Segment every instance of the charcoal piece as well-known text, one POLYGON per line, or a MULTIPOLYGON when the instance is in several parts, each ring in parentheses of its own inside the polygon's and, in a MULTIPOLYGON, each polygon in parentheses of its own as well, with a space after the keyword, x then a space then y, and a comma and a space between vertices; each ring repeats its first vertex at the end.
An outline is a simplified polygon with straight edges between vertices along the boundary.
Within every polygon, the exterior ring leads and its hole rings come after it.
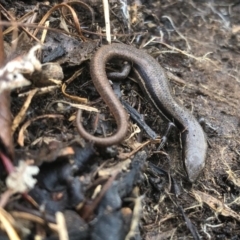
POLYGON ((85 168, 86 164, 90 159, 92 157, 95 155, 95 151, 92 143, 87 143, 84 148, 74 147, 73 145, 75 152, 75 156, 74 161, 77 167, 78 167, 78 171, 82 172, 85 168))
MULTIPOLYGON (((66 224, 69 238, 69 240, 86 240, 90 239, 90 236, 88 224, 74 211, 70 210, 67 210, 63 212, 65 219, 66 224)), ((45 238, 45 240, 59 240, 59 236, 58 235, 55 235, 45 238)))
POLYGON ((56 161, 52 162, 45 162, 39 167, 40 171, 36 178, 37 178, 38 182, 39 185, 49 191, 62 191, 65 189, 67 180, 71 177, 73 176, 74 169, 74 165, 72 165, 69 163, 67 158, 58 158, 56 161))
POLYGON ((131 170, 127 173, 124 174, 119 181, 118 184, 117 189, 118 187, 118 192, 121 198, 125 197, 129 194, 130 194, 133 188, 142 178, 142 170, 144 167, 146 162, 147 156, 146 152, 144 151, 140 151, 142 152, 138 152, 134 157, 131 164, 131 170))
POLYGON ((121 212, 122 211, 115 211, 117 212, 108 213, 98 216, 92 227, 91 232, 91 238, 89 239, 96 240, 124 240, 126 235, 128 232, 129 225, 126 226, 124 218, 121 212))
POLYGON ((102 199, 97 209, 96 213, 101 215, 103 213, 108 209, 110 211, 117 210, 121 208, 122 202, 122 201, 118 193, 118 186, 117 188, 118 182, 116 181, 114 181, 112 186, 108 189, 106 193, 102 199))
POLYGON ((45 188, 50 191, 62 191, 66 188, 66 184, 72 180, 75 173, 80 170, 83 170, 86 164, 89 160, 95 153, 92 144, 87 144, 84 148, 74 147, 75 152, 75 156, 74 163, 70 165, 68 158, 62 158, 64 157, 59 158, 52 162, 45 162, 39 167, 40 171, 36 178, 37 178, 38 182, 38 183, 41 187, 45 188))
POLYGON ((81 182, 80 181, 77 177, 75 177, 67 184, 67 188, 68 200, 68 207, 70 208, 74 208, 78 206, 84 200, 84 196, 81 182))
POLYGON ((64 56, 66 52, 64 48, 61 46, 57 46, 57 47, 50 51, 46 50, 43 50, 43 54, 42 63, 52 62, 53 61, 60 57, 64 56))
POLYGON ((60 192, 50 192, 45 189, 41 188, 37 186, 29 192, 29 194, 39 205, 43 205, 44 204, 46 212, 52 213, 53 214, 57 212, 57 211, 61 211, 66 209, 68 208, 72 208, 70 209, 77 207, 84 200, 84 196, 82 186, 80 180, 76 177, 77 178, 72 178, 67 184, 64 190, 60 192))
POLYGON ((191 233, 193 237, 194 240, 199 240, 201 239, 197 229, 196 227, 188 217, 185 213, 182 207, 180 206, 179 205, 179 210, 181 213, 183 217, 187 227, 191 233))
POLYGON ((67 207, 68 203, 68 198, 65 192, 61 193, 61 198, 54 200, 52 193, 51 193, 44 189, 37 187, 39 186, 34 186, 36 187, 30 191, 29 194, 38 204, 40 206, 44 205, 44 210, 48 213, 53 215, 58 211, 62 211, 67 207))
POLYGON ((121 100, 122 103, 124 107, 130 115, 130 116, 139 126, 142 129, 146 132, 151 139, 156 139, 158 135, 155 132, 155 131, 150 128, 144 120, 141 114, 134 108, 126 102, 123 100, 121 100))

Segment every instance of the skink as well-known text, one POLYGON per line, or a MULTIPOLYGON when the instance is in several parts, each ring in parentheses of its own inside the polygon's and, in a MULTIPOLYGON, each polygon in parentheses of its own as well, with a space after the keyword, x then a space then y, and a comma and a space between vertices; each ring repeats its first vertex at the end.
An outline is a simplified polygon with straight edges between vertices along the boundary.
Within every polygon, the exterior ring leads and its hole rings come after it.
POLYGON ((131 62, 134 70, 137 75, 137 80, 142 90, 151 101, 155 108, 170 121, 174 122, 181 132, 183 160, 188 177, 191 182, 194 182, 205 165, 205 161, 207 149, 207 143, 205 135, 200 125, 194 116, 186 109, 175 101, 170 90, 168 80, 163 69, 155 59, 143 51, 128 45, 114 43, 114 44, 101 47, 94 55, 90 63, 90 71, 93 83, 102 98, 109 108, 117 123, 117 132, 112 136, 104 138, 94 136, 85 131, 81 123, 81 110, 77 114, 77 127, 80 135, 87 140, 101 146, 109 146, 121 142, 126 135, 128 126, 128 117, 123 107, 113 91, 107 77, 105 67, 107 62, 114 58, 122 59, 131 62))

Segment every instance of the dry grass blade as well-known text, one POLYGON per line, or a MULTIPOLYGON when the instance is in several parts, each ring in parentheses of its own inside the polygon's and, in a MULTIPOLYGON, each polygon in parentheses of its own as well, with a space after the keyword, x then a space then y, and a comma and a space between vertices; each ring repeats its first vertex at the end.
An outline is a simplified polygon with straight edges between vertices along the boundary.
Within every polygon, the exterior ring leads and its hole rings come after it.
MULTIPOLYGON (((139 151, 147 145, 153 142, 150 140, 149 140, 145 141, 145 142, 141 144, 132 151, 128 153, 125 153, 121 152, 118 156, 119 159, 124 160, 129 158, 139 151)), ((154 141, 156 141, 155 139, 154 141)))
POLYGON ((48 30, 49 25, 49 21, 46 21, 44 25, 44 26, 47 28, 43 30, 41 38, 41 43, 44 43, 45 41, 48 30))
POLYGON ((66 93, 66 90, 67 86, 68 85, 64 84, 62 86, 62 92, 64 95, 65 96, 72 100, 82 103, 86 104, 88 101, 86 98, 82 98, 77 96, 73 96, 69 94, 66 93))
POLYGON ((11 26, 4 31, 3 34, 4 35, 5 35, 15 30, 18 26, 28 35, 39 43, 41 42, 34 36, 22 25, 16 24, 18 23, 22 23, 26 21, 34 15, 36 15, 36 12, 33 10, 29 12, 22 17, 17 20, 10 15, 6 9, 0 4, 0 8, 2 9, 2 14, 11 22, 11 26))
MULTIPOLYGON (((46 226, 46 220, 39 217, 31 214, 29 213, 13 211, 12 210, 11 215, 15 218, 23 219, 35 222, 44 225, 42 226, 46 226)), ((56 224, 52 223, 47 223, 48 227, 55 232, 58 232, 58 228, 56 224)))
POLYGON ((108 0, 103 0, 104 15, 105 21, 106 34, 106 38, 109 44, 110 42, 111 44, 111 36, 110 21, 109 6, 108 0))
POLYGON ((80 76, 82 72, 82 68, 80 69, 73 74, 69 79, 64 82, 66 83, 63 83, 62 88, 62 92, 64 95, 65 96, 75 101, 86 104, 89 101, 85 98, 81 98, 77 96, 73 96, 67 93, 66 92, 67 85, 70 83, 79 76, 80 76))
POLYGON ((72 103, 62 100, 58 100, 54 101, 46 107, 49 108, 54 104, 56 103, 60 103, 67 104, 78 109, 84 110, 87 111, 94 112, 98 113, 99 112, 98 109, 87 105, 76 104, 72 103))
MULTIPOLYGON (((17 24, 22 23, 28 19, 34 12, 32 11, 30 11, 26 14, 20 18, 19 18, 17 22, 16 23, 16 18, 15 20, 11 15, 9 15, 7 10, 5 8, 4 9, 2 5, 0 5, 1 8, 5 14, 4 14, 7 19, 12 22, 15 22, 15 24, 17 23, 19 23, 17 24)), ((3 35, 5 35, 13 31, 15 27, 14 25, 13 27, 11 22, 9 29, 8 27, 3 33, 3 35)), ((18 26, 22 27, 23 25, 22 26, 20 25, 18 26)))
POLYGON ((6 231, 8 236, 10 240, 20 240, 20 238, 17 234, 12 224, 14 223, 14 221, 10 214, 5 211, 4 209, 0 208, 0 220, 3 226, 5 231, 6 231))
MULTIPOLYGON (((11 26, 11 28, 14 22, 14 25, 19 27, 24 26, 29 28, 38 29, 45 29, 47 28, 42 25, 40 26, 37 24, 25 23, 21 23, 14 21, 10 22, 4 21, 0 21, 0 26, 11 26)), ((115 33, 117 34, 112 34, 113 37, 126 37, 128 36, 143 35, 148 33, 145 31, 138 31, 140 32, 126 33, 121 34, 115 33)), ((81 29, 81 31, 86 33, 89 34, 101 37, 106 37, 106 34, 104 33, 95 32, 84 29, 81 29)), ((61 34, 66 34, 66 32, 60 29, 53 28, 49 27, 48 30, 51 31, 61 34)), ((75 37, 77 37, 80 36, 74 33, 68 33, 68 35, 75 37)), ((39 41, 35 36, 31 35, 31 37, 40 43, 40 39, 39 41)))
POLYGON ((32 99, 38 90, 39 89, 34 89, 33 91, 32 89, 28 96, 24 104, 19 112, 15 118, 14 118, 12 126, 12 134, 14 133, 16 129, 22 121, 24 119, 25 115, 26 112, 30 104, 32 99))
MULTIPOLYGON (((36 87, 37 91, 36 95, 39 95, 51 92, 59 88, 59 86, 48 86, 50 87, 37 88, 36 87)), ((29 93, 30 95, 32 91, 28 91, 23 93, 18 94, 18 97, 25 97, 29 95, 29 93)))
POLYGON ((240 221, 240 215, 234 211, 225 204, 219 200, 206 193, 195 190, 192 191, 192 192, 194 196, 199 202, 203 202, 209 206, 216 214, 220 214, 227 217, 232 217, 238 221, 240 221))
POLYGON ((63 115, 55 114, 44 114, 46 115, 39 116, 32 119, 26 122, 22 127, 19 132, 18 139, 18 144, 23 147, 24 145, 24 132, 30 124, 34 121, 45 118, 58 118, 63 119, 64 117, 63 115))
POLYGON ((86 9, 88 9, 91 14, 92 24, 92 26, 95 22, 95 14, 93 9, 87 4, 81 1, 70 1, 66 4, 72 5, 73 4, 78 4, 85 8, 86 9))
POLYGON ((161 17, 163 18, 167 18, 168 20, 171 24, 173 28, 180 37, 186 42, 187 50, 189 51, 191 50, 191 46, 189 44, 187 39, 176 27, 171 17, 165 15, 161 17))
POLYGON ((225 155, 226 155, 228 154, 224 152, 227 150, 227 147, 225 147, 221 149, 221 159, 224 165, 226 166, 227 170, 225 170, 228 175, 228 180, 232 181, 234 185, 237 185, 235 186, 240 187, 240 181, 239 176, 235 173, 234 172, 231 168, 229 164, 227 163, 225 155))
POLYGON ((144 197, 145 196, 139 196, 141 197, 137 197, 134 202, 135 202, 135 206, 134 207, 132 219, 130 229, 126 237, 125 236, 125 240, 130 240, 134 238, 136 233, 136 231, 138 227, 142 213, 142 201, 144 197))
POLYGON ((64 213, 58 212, 56 214, 56 220, 58 228, 59 239, 62 240, 67 240, 69 239, 67 230, 65 218, 63 214, 64 213))
MULTIPOLYGON (((81 27, 80 29, 80 24, 76 13, 73 8, 68 5, 64 3, 62 3, 53 7, 45 14, 41 20, 38 25, 41 26, 43 26, 45 22, 49 17, 52 13, 53 12, 58 9, 61 8, 65 7, 66 8, 71 12, 74 22, 76 29, 80 37, 84 42, 85 38, 82 34, 81 27)), ((36 28, 33 35, 34 35, 35 37, 39 30, 39 28, 36 28)))

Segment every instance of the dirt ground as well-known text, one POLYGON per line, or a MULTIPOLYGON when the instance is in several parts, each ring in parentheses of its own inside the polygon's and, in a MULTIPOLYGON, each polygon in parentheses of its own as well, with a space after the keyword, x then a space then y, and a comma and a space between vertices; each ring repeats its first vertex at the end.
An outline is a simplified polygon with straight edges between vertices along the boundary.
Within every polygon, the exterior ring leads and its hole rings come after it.
MULTIPOLYGON (((197 119, 204 118, 209 147, 207 153, 206 164, 197 181, 193 184, 188 182, 181 158, 181 150, 178 131, 173 128, 166 145, 162 151, 157 151, 157 144, 153 141, 143 148, 148 154, 147 162, 152 162, 167 174, 152 174, 147 166, 142 173, 138 196, 142 196, 141 215, 135 214, 139 227, 140 234, 137 239, 240 239, 239 193, 240 189, 239 173, 240 155, 240 142, 239 133, 240 117, 238 111, 240 91, 240 5, 239 1, 230 0, 220 1, 194 1, 158 0, 145 1, 128 1, 129 22, 126 18, 126 8, 117 1, 110 1, 110 10, 111 28, 116 40, 145 50, 157 59, 167 73, 175 96, 181 104, 191 111, 197 119)), ((91 106, 103 109, 104 103, 97 100, 98 96, 90 80, 88 60, 91 56, 99 42, 106 42, 103 35, 105 26, 101 2, 95 1, 85 1, 95 12, 95 22, 103 31, 98 30, 96 36, 89 33, 91 29, 89 23, 90 14, 81 14, 81 7, 76 8, 81 26, 89 31, 83 33, 87 40, 98 42, 87 52, 88 57, 80 60, 69 57, 60 63, 64 71, 64 79, 68 79, 73 73, 82 68, 82 74, 75 82, 71 84, 68 90, 72 95, 90 98, 92 102, 91 106), (80 66, 74 63, 68 64, 72 61, 83 62, 80 66), (82 87, 79 91, 78 85, 82 87)), ((66 142, 73 140, 68 136, 77 134, 75 124, 67 120, 77 112, 70 108, 66 108, 62 111, 65 118, 59 125, 59 133, 51 135, 51 130, 56 122, 49 124, 44 123, 48 129, 44 129, 40 123, 31 126, 28 130, 28 136, 24 147, 20 148, 17 139, 18 134, 13 135, 17 153, 22 149, 26 151, 35 150, 42 147, 40 143, 36 144, 31 150, 30 142, 41 136, 55 137, 66 142)), ((125 99, 137 108, 144 117, 147 124, 157 133, 161 136, 168 125, 153 109, 136 84, 128 79, 121 87, 125 99)), ((67 100, 61 93, 61 88, 56 88, 53 92, 37 96, 33 99, 24 122, 32 118, 45 113, 48 105, 57 99, 67 100)), ((128 142, 129 146, 123 144, 110 150, 127 153, 137 149, 144 142, 150 140, 146 134, 142 133, 134 138, 133 142, 128 142)), ((1 0, 0 3, 8 10, 15 9, 15 13, 19 18, 24 12, 24 8, 29 9, 36 5, 36 1, 19 2, 16 6, 13 2, 1 0)), ((12 95, 12 112, 15 117, 25 99, 12 95)), ((98 149, 98 155, 102 160, 106 159, 98 149)), ((10 35, 5 35, 6 41, 10 42, 10 35)), ((134 125, 131 119, 131 131, 134 132, 134 125)), ((41 14, 46 11, 43 6, 41 14)))

